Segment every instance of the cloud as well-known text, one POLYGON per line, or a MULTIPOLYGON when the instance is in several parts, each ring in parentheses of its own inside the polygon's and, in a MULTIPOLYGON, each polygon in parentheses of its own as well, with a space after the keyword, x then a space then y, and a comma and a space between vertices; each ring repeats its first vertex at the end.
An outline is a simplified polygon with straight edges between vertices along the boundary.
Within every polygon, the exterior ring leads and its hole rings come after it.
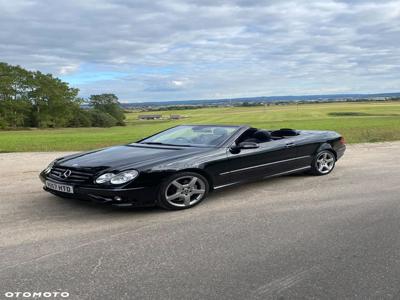
POLYGON ((192 99, 269 95, 345 92, 399 91, 400 83, 400 28, 400 1, 383 1, 361 0, 345 1, 323 0, 297 1, 229 0, 176 0, 164 1, 92 0, 82 1, 20 0, 10 1, 0 0, 0 28, 0 60, 45 72, 51 72, 81 89, 82 96, 103 92, 114 92, 125 101, 192 99))
POLYGON ((67 75, 74 72, 78 70, 79 66, 78 64, 73 64, 71 65, 67 65, 61 66, 58 72, 61 75, 67 75))
POLYGON ((173 80, 172 83, 176 86, 178 87, 183 86, 184 82, 180 80, 173 80))

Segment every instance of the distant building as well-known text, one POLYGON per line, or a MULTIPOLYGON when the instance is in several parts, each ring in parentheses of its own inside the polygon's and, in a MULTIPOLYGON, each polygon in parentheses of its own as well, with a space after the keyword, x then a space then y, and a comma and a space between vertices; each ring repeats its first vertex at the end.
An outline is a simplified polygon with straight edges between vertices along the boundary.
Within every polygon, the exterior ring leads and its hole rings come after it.
POLYGON ((372 97, 369 99, 378 101, 387 100, 387 97, 372 97))
POLYGON ((183 117, 180 115, 170 115, 170 119, 175 120, 180 119, 183 117))
POLYGON ((139 115, 138 118, 140 120, 152 120, 161 119, 162 117, 162 115, 139 115))

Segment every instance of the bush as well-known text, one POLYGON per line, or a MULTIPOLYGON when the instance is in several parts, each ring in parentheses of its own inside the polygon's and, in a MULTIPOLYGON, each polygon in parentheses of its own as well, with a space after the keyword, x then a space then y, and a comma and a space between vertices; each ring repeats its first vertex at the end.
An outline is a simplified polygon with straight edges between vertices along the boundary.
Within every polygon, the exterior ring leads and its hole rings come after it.
POLYGON ((87 111, 80 109, 78 109, 74 114, 71 120, 69 121, 68 126, 69 127, 88 127, 92 126, 92 116, 90 112, 91 111, 87 111))
POLYGON ((91 95, 89 100, 90 106, 94 109, 108 114, 111 116, 117 121, 116 125, 120 126, 124 126, 126 124, 124 123, 125 115, 123 110, 121 107, 117 96, 113 94, 102 94, 98 95, 91 95))
POLYGON ((7 122, 5 120, 0 117, 0 129, 4 129, 7 128, 7 122))
POLYGON ((95 110, 90 110, 91 120, 92 126, 97 127, 109 127, 116 126, 118 122, 114 117, 107 113, 101 111, 95 110))
POLYGON ((342 112, 331 112, 327 114, 330 116, 369 116, 370 114, 362 112, 349 112, 346 111, 342 112))

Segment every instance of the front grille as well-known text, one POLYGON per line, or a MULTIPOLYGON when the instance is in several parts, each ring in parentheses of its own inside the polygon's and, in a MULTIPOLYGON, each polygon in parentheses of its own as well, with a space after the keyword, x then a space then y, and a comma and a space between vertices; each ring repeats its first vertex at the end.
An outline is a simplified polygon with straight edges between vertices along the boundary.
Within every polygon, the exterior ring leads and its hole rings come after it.
POLYGON ((57 166, 52 168, 48 176, 53 179, 61 181, 72 182, 86 182, 92 178, 95 172, 93 171, 79 169, 79 170, 74 169, 70 168, 60 167, 57 166), (70 172, 69 176, 64 176, 65 172, 69 173, 69 172, 66 171, 70 171, 70 172))

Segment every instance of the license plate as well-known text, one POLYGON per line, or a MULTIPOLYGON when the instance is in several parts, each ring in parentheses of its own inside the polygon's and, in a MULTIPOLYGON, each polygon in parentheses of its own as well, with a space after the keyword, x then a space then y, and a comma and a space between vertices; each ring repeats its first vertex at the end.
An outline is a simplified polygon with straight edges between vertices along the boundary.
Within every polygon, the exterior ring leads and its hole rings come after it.
POLYGON ((57 191, 67 193, 73 193, 73 186, 66 185, 62 184, 55 183, 47 180, 45 184, 47 188, 57 191))

